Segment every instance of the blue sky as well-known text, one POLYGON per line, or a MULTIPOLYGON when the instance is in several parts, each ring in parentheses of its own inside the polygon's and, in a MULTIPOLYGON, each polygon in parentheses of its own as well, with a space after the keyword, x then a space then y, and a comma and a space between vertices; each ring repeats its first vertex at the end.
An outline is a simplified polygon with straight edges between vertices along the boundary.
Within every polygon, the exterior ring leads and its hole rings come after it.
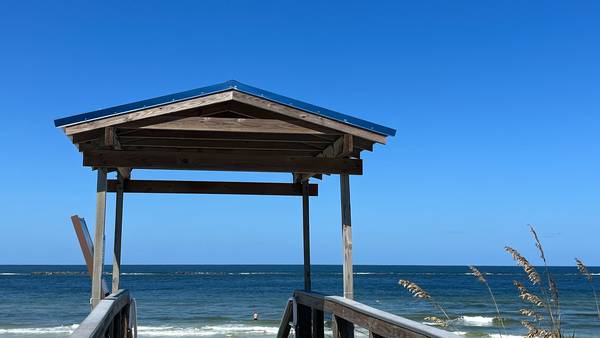
MULTIPOLYGON (((600 3, 589 1, 529 1, 309 2, 303 1, 59 2, 12 1, 3 3, 0 12, 0 80, 3 155, 0 170, 3 188, 0 197, 0 264, 78 264, 83 262, 68 216, 77 212, 93 223, 95 203, 95 174, 81 165, 81 156, 62 133, 52 126, 55 118, 234 79, 398 129, 397 136, 365 157, 365 176, 351 178, 355 264, 513 264, 502 248, 508 243, 536 260, 526 224, 535 223, 552 264, 572 264, 576 255, 591 265, 600 265, 600 75, 600 3)), ((301 263, 301 200, 287 197, 126 195, 123 263, 301 263)), ((342 259, 338 177, 332 176, 320 181, 320 196, 312 199, 312 242, 314 263, 340 264, 342 259)), ((135 172, 134 178, 271 181, 290 181, 290 175, 241 174, 201 172, 135 172)), ((111 252, 114 200, 109 198, 107 252, 111 252)))

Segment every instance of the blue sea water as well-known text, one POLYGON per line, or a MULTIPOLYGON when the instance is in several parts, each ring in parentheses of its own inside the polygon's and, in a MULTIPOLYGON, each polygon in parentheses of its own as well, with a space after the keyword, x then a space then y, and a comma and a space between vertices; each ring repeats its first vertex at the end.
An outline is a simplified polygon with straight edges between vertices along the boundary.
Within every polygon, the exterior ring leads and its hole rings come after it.
MULTIPOLYGON (((122 286, 130 289, 138 304, 139 337, 274 337, 285 303, 294 290, 303 288, 303 266, 295 265, 187 265, 150 266, 132 265, 123 267, 122 286), (259 313, 260 321, 251 321, 253 312, 259 313)), ((519 309, 530 307, 519 299, 512 281, 517 280, 529 285, 521 269, 514 267, 481 267, 494 291, 501 312, 506 320, 507 332, 500 331, 494 318, 496 314, 486 287, 478 282, 465 266, 360 266, 355 266, 355 297, 357 301, 421 322, 428 316, 442 316, 428 303, 414 298, 398 284, 398 279, 407 279, 417 283, 431 294, 453 318, 451 330, 470 336, 521 336, 526 333, 519 321, 526 319, 517 313, 519 309)), ((14 266, 0 266, 0 337, 65 337, 83 320, 89 311, 90 280, 83 266, 14 266)), ((562 321, 565 334, 584 337, 600 337, 600 321, 590 286, 574 267, 552 267, 551 271, 557 282, 560 294, 562 321)), ((313 289, 324 294, 341 294, 341 266, 313 266, 313 289)), ((595 279, 595 287, 600 291, 600 268, 589 268, 595 279)))

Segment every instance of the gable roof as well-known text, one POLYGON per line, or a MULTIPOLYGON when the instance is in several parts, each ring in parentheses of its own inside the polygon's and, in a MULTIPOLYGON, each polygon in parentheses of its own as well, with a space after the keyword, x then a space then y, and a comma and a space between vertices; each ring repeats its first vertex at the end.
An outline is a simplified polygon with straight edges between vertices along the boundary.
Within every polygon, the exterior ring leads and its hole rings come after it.
POLYGON ((267 100, 302 110, 323 117, 350 125, 386 136, 395 136, 396 130, 391 128, 314 105, 248 85, 242 83, 234 80, 230 80, 222 83, 168 95, 153 98, 94 111, 58 119, 54 121, 55 127, 64 127, 107 117, 124 114, 143 109, 201 97, 226 91, 233 90, 263 98, 267 100))

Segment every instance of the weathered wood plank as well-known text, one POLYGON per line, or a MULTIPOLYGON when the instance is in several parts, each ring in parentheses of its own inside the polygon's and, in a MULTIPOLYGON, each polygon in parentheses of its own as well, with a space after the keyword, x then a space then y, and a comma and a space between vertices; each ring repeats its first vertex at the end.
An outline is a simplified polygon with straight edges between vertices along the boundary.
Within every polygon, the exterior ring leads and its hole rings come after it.
POLYGON ((311 314, 312 320, 312 338, 324 338, 325 334, 324 327, 324 312, 320 310, 316 309, 312 309, 312 316, 311 314))
POLYGON ((104 264, 105 238, 106 195, 107 185, 107 170, 101 167, 97 172, 97 183, 96 206, 96 223, 95 227, 93 268, 92 281, 92 298, 91 296, 92 309, 96 306, 104 296, 102 288, 102 279, 104 264))
POLYGON ((311 291, 311 270, 310 247, 310 217, 309 204, 310 188, 309 183, 306 181, 301 183, 302 191, 303 229, 303 248, 304 256, 303 254, 304 274, 304 285, 305 291, 311 291))
POLYGON ((298 290, 294 292, 294 297, 298 303, 312 308, 331 313, 337 317, 364 328, 368 330, 377 336, 388 337, 407 337, 414 338, 425 337, 448 338, 456 338, 457 336, 449 332, 401 317, 363 304, 343 297, 335 296, 326 296, 317 293, 298 290))
POLYGON ((129 306, 131 299, 127 290, 119 290, 119 291, 108 296, 104 299, 100 301, 96 307, 92 311, 77 328, 70 337, 79 338, 88 338, 105 337, 111 325, 118 325, 115 321, 119 316, 121 314, 127 317, 128 311, 122 311, 129 306))
MULTIPOLYGON (((124 184, 124 192, 131 193, 169 193, 192 194, 229 194, 252 195, 268 195, 299 196, 303 196, 303 188, 301 184, 279 183, 247 182, 227 182, 205 181, 170 181, 148 180, 127 180, 124 184)), ((108 180, 108 192, 118 192, 118 180, 108 180)), ((307 187, 309 196, 318 196, 318 184, 311 184, 307 187)))
MULTIPOLYGON (((280 132, 273 133, 251 132, 208 131, 170 130, 135 129, 118 129, 119 138, 124 140, 131 139, 145 138, 158 139, 188 139, 193 140, 197 139, 210 140, 251 140, 262 141, 285 142, 302 142, 323 143, 327 144, 336 140, 339 135, 337 134, 332 135, 322 134, 317 135, 313 134, 284 133, 280 132)), ((88 132, 72 135, 72 139, 73 143, 81 143, 99 139, 100 133, 96 130, 88 132)))
POLYGON ((153 117, 168 114, 175 112, 227 101, 232 100, 232 91, 226 91, 197 98, 149 108, 121 114, 109 117, 94 120, 65 127, 64 130, 67 135, 71 135, 96 129, 102 128, 153 117))
MULTIPOLYGON (((123 147, 130 146, 165 147, 190 148, 223 149, 237 149, 260 150, 288 150, 309 151, 313 152, 322 150, 325 145, 321 143, 301 142, 278 142, 266 141, 244 140, 192 140, 170 139, 154 139, 142 138, 140 139, 125 139, 122 144, 123 147)), ((80 148, 82 151, 86 148, 80 148)))
POLYGON ((113 253, 112 280, 112 291, 113 293, 118 291, 120 287, 121 263, 121 255, 122 233, 123 210, 124 186, 125 178, 118 172, 116 183, 115 221, 113 253))
POLYGON ((107 150, 84 152, 84 166, 111 168, 122 167, 145 169, 183 169, 229 171, 283 172, 308 173, 324 173, 329 174, 340 173, 362 175, 362 160, 356 159, 333 159, 297 157, 271 157, 259 158, 255 156, 248 157, 217 154, 184 153, 119 151, 107 150))
POLYGON ((205 117, 188 117, 150 125, 143 126, 135 129, 170 130, 205 131, 242 132, 281 133, 308 134, 321 134, 321 132, 289 123, 285 121, 276 119, 233 118, 205 117))
POLYGON ((287 338, 289 335, 291 329, 290 322, 292 320, 293 310, 293 303, 292 299, 289 299, 286 304, 282 317, 278 331, 277 338, 287 338))
MULTIPOLYGON (((326 147, 323 151, 315 156, 321 158, 341 158, 346 157, 353 154, 354 152, 353 138, 352 135, 345 134, 330 145, 326 147)), ((298 178, 299 181, 303 181, 307 180, 316 175, 316 173, 302 174, 298 178)))
POLYGON ((308 181, 306 181, 301 183, 302 188, 303 222, 303 250, 304 254, 303 258, 304 266, 304 283, 305 291, 311 291, 311 270, 310 247, 310 227, 309 192, 309 185, 308 181))
POLYGON ((311 308, 307 306, 300 304, 296 304, 297 312, 297 317, 295 329, 296 337, 309 338, 311 337, 312 330, 311 319, 311 308))
POLYGON ((386 137, 380 134, 372 132, 337 121, 329 119, 278 103, 240 92, 234 91, 232 96, 233 100, 265 109, 287 116, 325 127, 329 128, 353 135, 383 144, 386 144, 386 137))
POLYGON ((354 297, 353 288, 353 276, 352 253, 352 237, 350 191, 350 185, 349 176, 341 173, 340 178, 341 206, 343 247, 343 285, 344 297, 351 299, 354 297))

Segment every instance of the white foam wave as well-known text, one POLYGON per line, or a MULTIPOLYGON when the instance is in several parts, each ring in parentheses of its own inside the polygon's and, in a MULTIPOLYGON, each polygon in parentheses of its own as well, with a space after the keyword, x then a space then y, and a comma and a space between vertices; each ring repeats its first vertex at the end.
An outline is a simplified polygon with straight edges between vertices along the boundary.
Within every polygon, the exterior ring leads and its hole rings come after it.
POLYGON ((272 326, 246 325, 239 324, 228 324, 224 325, 208 325, 200 327, 184 327, 162 326, 138 326, 138 332, 141 337, 198 337, 219 335, 223 335, 227 336, 232 335, 259 335, 272 336, 277 334, 279 328, 272 326))
POLYGON ((459 320, 463 322, 465 325, 470 326, 492 326, 493 324, 494 317, 474 316, 461 316, 459 320))
POLYGON ((24 275, 28 275, 23 273, 7 272, 2 272, 1 274, 0 272, 0 276, 13 276, 24 275))
POLYGON ((54 334, 59 334, 63 333, 70 334, 78 327, 78 323, 66 326, 49 327, 27 328, 0 328, 0 335, 2 334, 25 335, 29 336, 33 335, 54 334))

